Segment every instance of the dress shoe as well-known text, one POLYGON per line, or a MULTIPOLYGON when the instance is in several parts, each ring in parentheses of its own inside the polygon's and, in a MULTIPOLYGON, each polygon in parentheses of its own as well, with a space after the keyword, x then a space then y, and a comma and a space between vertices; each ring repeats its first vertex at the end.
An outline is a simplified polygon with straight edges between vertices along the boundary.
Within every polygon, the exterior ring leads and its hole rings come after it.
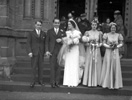
POLYGON ((51 87, 54 88, 55 88, 55 84, 52 84, 51 87))
POLYGON ((61 86, 57 83, 54 85, 59 88, 61 86))
POLYGON ((34 82, 30 84, 30 87, 33 88, 35 86, 35 82, 34 82))
POLYGON ((42 82, 40 82, 38 83, 42 86, 44 86, 46 85, 42 82))

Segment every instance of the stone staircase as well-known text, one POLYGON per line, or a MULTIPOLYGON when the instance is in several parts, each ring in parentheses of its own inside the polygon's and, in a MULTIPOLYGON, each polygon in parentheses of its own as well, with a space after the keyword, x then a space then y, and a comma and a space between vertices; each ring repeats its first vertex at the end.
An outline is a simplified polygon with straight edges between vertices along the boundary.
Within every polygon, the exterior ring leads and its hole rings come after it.
MULTIPOLYGON (((16 62, 16 64, 14 68, 13 73, 11 76, 11 80, 18 82, 16 81, 21 82, 31 82, 32 78, 32 76, 31 63, 29 59, 28 60, 24 60, 18 59, 16 62)), ((44 83, 49 84, 50 82, 50 67, 49 62, 47 58, 45 58, 44 60, 43 67, 44 65, 43 70, 43 79, 44 83)), ((61 78, 60 82, 62 83, 62 82, 63 78, 62 80, 63 72, 63 67, 61 70, 61 78)))
MULTIPOLYGON (((30 82, 32 78, 32 77, 31 73, 32 75, 31 69, 30 60, 18 60, 16 64, 16 68, 15 66, 13 75, 11 75, 11 79, 14 81, 25 82, 30 82)), ((126 86, 132 86, 132 60, 130 59, 122 59, 121 61, 121 65, 123 80, 123 85, 126 86)), ((45 60, 43 64, 44 64, 43 73, 43 81, 47 84, 51 83, 50 82, 50 68, 49 64, 48 59, 45 58, 45 60)), ((60 80, 61 84, 63 80, 63 67, 61 70, 61 82, 60 80)))
MULTIPOLYGON (((132 96, 132 59, 122 59, 121 62, 122 73, 123 77, 123 81, 124 87, 122 89, 116 90, 106 89, 99 87, 94 88, 92 87, 87 87, 80 85, 77 87, 69 88, 62 85, 60 86, 62 87, 58 88, 54 88, 56 89, 51 88, 49 82, 50 84, 50 69, 48 59, 45 59, 43 73, 44 71, 43 76, 44 77, 43 79, 46 84, 45 86, 41 86, 37 84, 34 88, 30 88, 29 85, 32 78, 31 71, 30 60, 25 58, 26 59, 17 59, 17 61, 16 65, 14 69, 14 73, 11 76, 11 80, 13 81, 5 80, 0 80, 0 91, 10 91, 27 92, 48 92, 69 93, 73 93, 86 94, 109 95, 113 95, 118 96, 116 95, 127 96, 132 96)), ((63 78, 63 69, 62 67, 61 74, 61 84, 62 84, 63 78)))

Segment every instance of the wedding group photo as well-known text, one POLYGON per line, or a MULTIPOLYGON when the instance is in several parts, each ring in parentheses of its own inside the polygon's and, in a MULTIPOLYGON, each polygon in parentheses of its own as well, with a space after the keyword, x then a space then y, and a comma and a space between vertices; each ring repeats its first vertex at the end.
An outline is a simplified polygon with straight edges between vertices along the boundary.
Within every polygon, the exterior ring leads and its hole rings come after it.
MULTIPOLYGON (((101 95, 107 95, 111 96, 112 100, 121 100, 128 98, 130 98, 126 100, 131 100, 132 92, 132 46, 132 35, 131 31, 132 27, 131 22, 132 24, 132 12, 131 8, 132 4, 131 0, 0 0, 0 69, 0 92, 4 94, 4 91, 8 91, 12 93, 16 92, 16 95, 19 91, 20 93, 25 94, 23 92, 33 93, 34 97, 36 92, 41 93, 45 93, 48 98, 43 100, 51 100, 47 93, 51 93, 53 95, 50 95, 53 100, 59 100, 63 98, 65 100, 82 100, 83 96, 77 99, 76 96, 70 97, 65 96, 63 93, 79 95, 89 95, 89 98, 85 97, 84 96, 84 100, 95 100, 91 95, 98 95, 97 100, 100 95, 102 99, 98 100, 106 100, 106 98, 101 95), (55 93, 62 93, 62 97, 58 96, 54 97, 55 93), (119 96, 119 98, 114 99, 113 96, 119 96)), ((34 100, 41 100, 41 96, 36 96, 34 100)), ((31 100, 23 96, 20 100, 31 100)), ((0 96, 2 100, 9 97, 0 96)), ((19 100, 17 94, 16 97, 19 100)), ((109 97, 108 100, 111 100, 109 97)))

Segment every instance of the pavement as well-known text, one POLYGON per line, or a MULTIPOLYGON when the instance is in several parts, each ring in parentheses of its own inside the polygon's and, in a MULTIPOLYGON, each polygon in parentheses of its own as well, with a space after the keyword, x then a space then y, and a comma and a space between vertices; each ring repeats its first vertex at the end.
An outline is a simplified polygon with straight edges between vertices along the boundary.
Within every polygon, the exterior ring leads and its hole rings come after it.
POLYGON ((102 95, 97 95, 91 94, 93 95, 87 94, 73 94, 69 92, 67 93, 51 93, 35 92, 14 92, 4 91, 0 91, 0 100, 132 100, 132 96, 113 96, 109 95, 111 96, 107 95, 108 96, 102 95))

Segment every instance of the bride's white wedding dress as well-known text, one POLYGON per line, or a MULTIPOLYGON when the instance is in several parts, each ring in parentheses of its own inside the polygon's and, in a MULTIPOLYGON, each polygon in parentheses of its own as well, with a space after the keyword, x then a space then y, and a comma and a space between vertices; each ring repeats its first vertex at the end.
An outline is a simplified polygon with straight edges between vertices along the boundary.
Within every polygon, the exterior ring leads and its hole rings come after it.
MULTIPOLYGON (((79 69, 80 71, 79 64, 79 42, 77 43, 73 45, 71 45, 73 46, 69 48, 65 55, 65 59, 64 72, 63 85, 66 85, 70 87, 71 85, 71 87, 76 86, 78 86, 79 82, 79 69)), ((78 39, 78 42, 81 34, 79 31, 75 30, 73 31, 67 31, 67 38, 73 37, 71 38, 76 38, 76 42, 78 39)), ((66 41, 69 42, 69 41, 70 40, 66 41)))

